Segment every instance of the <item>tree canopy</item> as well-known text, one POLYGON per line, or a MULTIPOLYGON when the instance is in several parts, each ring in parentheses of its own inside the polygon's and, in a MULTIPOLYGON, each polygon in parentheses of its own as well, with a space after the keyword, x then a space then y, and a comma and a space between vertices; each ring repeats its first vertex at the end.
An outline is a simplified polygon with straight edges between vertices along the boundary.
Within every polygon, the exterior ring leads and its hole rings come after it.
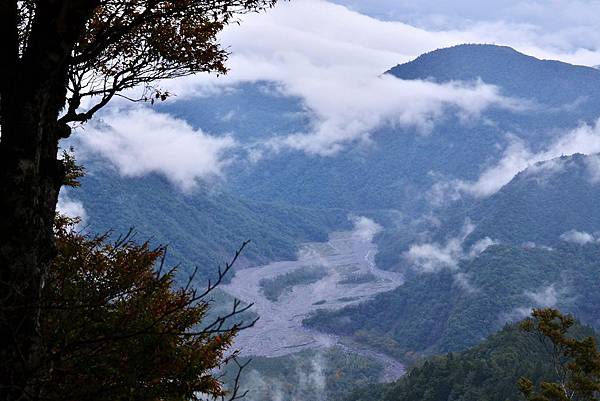
MULTIPOLYGON (((165 248, 151 248, 148 243, 136 244, 131 233, 111 242, 106 235, 90 236, 79 233, 66 217, 58 217, 56 235, 59 253, 51 266, 44 292, 41 321, 41 336, 46 352, 36 374, 44 398, 60 400, 95 400, 118 399, 153 400, 189 400, 219 397, 234 399, 239 396, 237 382, 231 383, 227 392, 218 373, 226 364, 236 364, 237 352, 230 348, 237 331, 255 323, 229 320, 250 308, 236 303, 230 313, 212 320, 207 317, 210 304, 210 293, 218 283, 210 284, 206 290, 199 290, 190 281, 183 287, 177 287, 174 280, 176 269, 164 269, 165 248)), ((229 263, 221 273, 221 277, 231 268, 229 263)))
POLYGON ((522 393, 528 401, 595 401, 600 399, 600 353, 597 349, 596 340, 590 336, 580 338, 572 337, 569 332, 575 323, 575 319, 569 315, 564 315, 557 310, 549 308, 533 310, 532 318, 523 322, 521 326, 525 331, 535 336, 544 347, 551 362, 552 368, 556 375, 556 381, 543 381, 537 388, 529 378, 520 378, 519 387, 522 393))

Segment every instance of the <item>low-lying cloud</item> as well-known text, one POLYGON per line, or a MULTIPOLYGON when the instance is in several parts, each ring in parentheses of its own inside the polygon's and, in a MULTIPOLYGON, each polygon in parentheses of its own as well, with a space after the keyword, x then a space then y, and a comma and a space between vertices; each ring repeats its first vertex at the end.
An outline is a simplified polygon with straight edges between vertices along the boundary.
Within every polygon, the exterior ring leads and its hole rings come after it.
POLYGON ((110 111, 99 121, 89 126, 77 135, 78 150, 82 151, 84 158, 93 155, 99 155, 114 165, 123 176, 137 177, 150 173, 157 173, 164 176, 184 191, 191 191, 199 181, 221 176, 223 167, 229 163, 228 151, 236 147, 236 142, 229 136, 212 136, 193 128, 184 121, 172 117, 168 115, 155 112, 147 108, 137 108, 120 111, 110 111))
POLYGON ((249 401, 290 401, 304 399, 308 396, 312 396, 314 401, 325 401, 327 392, 327 379, 325 373, 328 361, 324 356, 322 352, 318 352, 303 364, 302 356, 291 356, 288 365, 296 366, 292 371, 291 369, 285 380, 273 374, 263 374, 255 369, 251 369, 242 379, 242 390, 248 390, 247 395, 243 398, 249 401))
MULTIPOLYGON (((540 179, 559 171, 564 167, 559 157, 578 153, 589 155, 600 152, 600 119, 592 125, 584 124, 555 139, 546 149, 536 153, 532 151, 524 141, 515 136, 508 136, 508 145, 499 161, 483 170, 478 179, 473 181, 458 180, 442 181, 435 184, 429 194, 429 198, 436 204, 458 199, 465 194, 480 198, 487 197, 495 193, 508 183, 520 172, 529 168, 529 174, 538 175, 540 179)), ((600 181, 600 163, 595 155, 588 163, 588 179, 594 183, 600 181)))
POLYGON ((79 226, 84 225, 87 219, 87 215, 86 211, 82 202, 71 197, 71 194, 68 188, 63 187, 60 191, 58 199, 57 207, 57 211, 62 214, 68 217, 72 218, 76 218, 80 219, 79 226))
POLYGON ((477 241, 469 248, 465 250, 464 243, 467 237, 475 230, 475 226, 467 219, 464 224, 460 234, 449 239, 443 244, 437 242, 433 243, 428 243, 414 244, 410 246, 408 251, 404 254, 405 259, 409 262, 413 269, 420 273, 435 273, 444 270, 451 270, 453 279, 455 285, 467 293, 471 294, 480 291, 477 287, 472 284, 470 275, 460 270, 460 261, 475 259, 489 247, 498 244, 498 242, 487 237, 477 241))
MULTIPOLYGON (((498 107, 519 110, 528 107, 520 101, 503 97, 499 89, 481 82, 455 82, 442 85, 424 81, 404 81, 380 74, 396 64, 408 61, 425 52, 462 43, 492 43, 508 45, 534 56, 590 65, 600 64, 600 52, 582 43, 570 41, 573 36, 565 31, 552 37, 519 20, 474 20, 432 28, 429 24, 409 25, 417 23, 404 15, 396 21, 378 19, 324 0, 299 0, 292 2, 282 2, 269 12, 244 16, 240 26, 233 25, 225 29, 219 40, 232 52, 228 64, 231 70, 229 76, 217 78, 203 75, 165 82, 163 86, 179 96, 173 100, 218 93, 240 82, 273 81, 282 94, 301 97, 306 109, 313 117, 312 128, 307 132, 285 132, 249 152, 257 157, 269 151, 292 149, 318 155, 331 155, 350 145, 368 142, 373 132, 386 123, 427 133, 444 114, 453 113, 465 120, 477 118, 489 108, 498 107)), ((125 118, 114 114, 104 118, 112 127, 105 139, 83 139, 115 164, 123 175, 135 176, 150 172, 162 173, 184 190, 190 190, 198 179, 219 175, 226 160, 225 151, 235 145, 232 139, 207 135, 169 117, 152 115, 149 121, 125 111, 125 118), (133 133, 133 138, 125 138, 124 129, 133 133), (162 128, 162 132, 154 135, 155 127, 162 128), (142 136, 148 146, 140 146, 142 136)), ((549 155, 538 155, 514 137, 497 166, 489 166, 475 182, 458 182, 461 192, 483 197, 493 193, 518 171, 549 155)), ((545 10, 549 8, 536 3, 535 9, 545 10)), ((96 126, 87 130, 93 132, 103 130, 96 126)))
POLYGON ((527 291, 523 294, 531 301, 530 305, 518 307, 511 311, 505 314, 502 318, 503 321, 511 321, 520 320, 529 316, 534 308, 549 308, 556 307, 559 302, 560 298, 564 293, 556 289, 556 284, 552 284, 545 287, 543 287, 535 291, 527 291))
POLYGON ((466 259, 472 259, 478 256, 490 246, 497 244, 497 242, 487 237, 478 241, 470 247, 470 249, 465 250, 463 246, 465 239, 474 231, 475 227, 468 219, 464 224, 460 234, 449 239, 444 243, 438 243, 440 242, 415 244, 411 245, 408 250, 404 255, 407 261, 418 271, 424 273, 432 273, 440 271, 444 269, 458 270, 460 261, 466 259))
POLYGON ((477 118, 486 108, 497 107, 520 110, 529 107, 520 100, 504 98, 499 89, 481 82, 457 82, 444 84, 422 81, 404 81, 382 73, 398 63, 406 62, 425 52, 462 43, 507 43, 492 35, 498 28, 486 33, 479 27, 473 30, 451 30, 430 32, 401 22, 382 21, 323 0, 302 0, 281 4, 267 13, 249 16, 243 20, 241 26, 227 28, 220 39, 233 50, 228 63, 231 73, 225 78, 195 77, 166 84, 182 98, 209 93, 219 87, 223 88, 240 82, 277 81, 279 91, 285 95, 300 97, 306 108, 313 116, 313 128, 308 132, 283 133, 266 144, 271 150, 292 149, 319 155, 330 155, 351 144, 368 141, 373 131, 386 124, 415 128, 420 132, 428 132, 444 113, 454 113, 465 119, 477 118))
POLYGON ((439 119, 446 113, 455 113, 464 121, 479 118, 483 111, 493 106, 517 110, 523 105, 518 101, 501 96, 498 88, 480 82, 468 83, 455 82, 444 84, 415 80, 411 81, 401 80, 389 75, 359 79, 351 85, 341 79, 333 79, 323 82, 319 79, 301 86, 305 90, 312 86, 315 90, 302 93, 302 97, 315 116, 313 129, 309 133, 302 132, 274 138, 267 142, 267 147, 275 150, 290 149, 323 156, 335 154, 350 143, 368 143, 374 130, 384 126, 393 126, 403 128, 415 128, 419 134, 429 134, 439 119))
POLYGON ((594 235, 583 231, 578 231, 573 229, 564 233, 560 236, 560 239, 566 242, 572 243, 580 245, 584 245, 595 242, 600 242, 600 238, 595 237, 594 235))
POLYGON ((365 241, 371 242, 375 236, 377 234, 382 231, 382 227, 373 220, 363 216, 350 216, 349 219, 354 224, 353 231, 353 235, 357 236, 361 239, 365 241))

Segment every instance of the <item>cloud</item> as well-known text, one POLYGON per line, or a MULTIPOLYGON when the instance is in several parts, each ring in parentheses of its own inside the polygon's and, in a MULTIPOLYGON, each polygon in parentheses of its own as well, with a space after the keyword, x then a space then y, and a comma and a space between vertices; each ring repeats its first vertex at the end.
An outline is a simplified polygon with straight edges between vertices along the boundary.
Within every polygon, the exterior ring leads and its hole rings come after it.
POLYGON ((461 288, 461 289, 470 294, 478 292, 480 290, 471 284, 469 275, 465 273, 461 272, 459 272, 454 274, 454 280, 455 284, 461 288))
POLYGON ((532 301, 532 305, 519 307, 508 313, 504 317, 504 321, 512 321, 524 319, 529 316, 534 308, 554 308, 558 303, 561 293, 556 290, 556 286, 553 284, 535 291, 526 291, 524 295, 532 301))
POLYGON ((411 245, 405 256, 413 266, 417 267, 419 271, 426 273, 436 272, 446 268, 454 270, 458 268, 458 263, 462 256, 462 241, 457 238, 452 238, 442 245, 438 243, 430 243, 415 245, 411 245))
POLYGON ((144 108, 137 108, 121 111, 113 110, 104 115, 101 121, 93 124, 77 135, 77 140, 84 157, 99 155, 111 162, 123 176, 137 177, 150 173, 157 173, 164 176, 184 191, 191 191, 199 180, 208 179, 221 176, 222 169, 229 161, 227 152, 235 147, 236 143, 231 137, 225 136, 218 137, 209 135, 199 130, 194 129, 184 121, 144 108))
POLYGON ((499 243, 488 236, 476 242, 467 250, 464 249, 464 243, 466 239, 474 230, 475 226, 467 219, 464 224, 460 234, 447 240, 444 244, 434 243, 412 244, 404 255, 405 259, 409 262, 414 269, 421 273, 435 273, 444 270, 451 270, 454 284, 467 293, 472 294, 480 290, 472 284, 470 274, 460 271, 460 261, 475 259, 489 247, 499 243))
MULTIPOLYGON (((181 99, 214 91, 217 87, 226 88, 239 82, 272 81, 277 82, 279 91, 286 95, 300 97, 313 117, 313 128, 308 132, 283 133, 267 144, 274 150, 289 148, 320 155, 331 155, 352 143, 361 143, 368 141, 372 132, 386 123, 404 127, 415 127, 422 132, 427 132, 444 113, 456 113, 464 119, 476 118, 489 107, 501 107, 513 110, 527 107, 523 102, 503 97, 497 88, 481 82, 458 82, 443 84, 418 81, 404 81, 382 73, 398 63, 406 62, 425 52, 438 48, 464 43, 481 42, 503 42, 495 40, 493 35, 501 30, 496 25, 488 29, 436 31, 432 32, 400 22, 382 21, 322 0, 301 0, 280 4, 269 12, 245 17, 240 26, 230 27, 221 35, 221 41, 232 50, 228 65, 231 69, 229 75, 221 78, 198 76, 166 83, 181 99)), ((513 27, 505 27, 506 33, 514 33, 513 27)))
POLYGON ((498 244, 498 242, 488 237, 486 237, 482 239, 473 244, 469 252, 469 258, 474 258, 478 256, 482 253, 489 247, 498 244))
POLYGON ((493 106, 517 110, 522 104, 518 101, 501 97, 498 88, 479 82, 438 84, 431 82, 401 80, 389 75, 360 79, 350 85, 342 79, 333 79, 322 82, 319 78, 301 85, 303 93, 291 93, 296 95, 300 94, 309 108, 314 114, 313 129, 307 133, 295 133, 282 137, 275 137, 266 145, 274 150, 293 149, 324 156, 334 154, 353 142, 365 143, 369 141, 374 130, 387 125, 416 129, 423 134, 429 133, 440 118, 451 109, 464 121, 478 118, 484 110, 493 106))
POLYGON ((529 316, 534 308, 551 308, 556 306, 562 293, 556 289, 555 283, 535 291, 527 291, 523 294, 531 301, 531 305, 518 307, 507 313, 502 316, 502 321, 513 321, 522 319, 529 316))
POLYGON ((562 234, 560 237, 563 241, 576 244, 583 245, 594 242, 598 242, 598 239, 594 237, 595 236, 586 232, 578 231, 573 229, 562 234))
POLYGON ((558 302, 558 293, 556 289, 554 283, 536 292, 527 292, 526 295, 535 303, 536 307, 545 308, 554 307, 558 302))
POLYGON ((82 202, 74 199, 70 196, 70 192, 67 188, 63 187, 60 191, 58 199, 57 207, 57 211, 62 214, 72 218, 80 218, 79 226, 84 225, 87 218, 87 214, 82 202))
POLYGON ((354 225, 353 231, 353 235, 357 236, 365 241, 371 242, 376 234, 378 234, 383 228, 373 220, 363 216, 350 216, 349 218, 354 225))
POLYGON ((586 159, 586 163, 588 174, 589 179, 592 184, 596 184, 600 183, 600 155, 596 154, 590 156, 586 159))
POLYGON ((461 260, 474 258, 478 256, 490 246, 498 243, 487 237, 478 241, 466 252, 463 248, 463 244, 465 240, 474 230, 475 226, 467 219, 464 224, 460 234, 447 240, 444 244, 438 242, 430 243, 414 244, 410 246, 408 251, 404 253, 404 256, 409 263, 420 272, 425 273, 432 273, 440 271, 444 269, 457 270, 461 260))
POLYGON ((319 351, 305 360, 307 354, 301 354, 297 356, 291 356, 285 361, 289 370, 285 376, 285 380, 282 380, 282 375, 274 374, 270 371, 252 369, 242 377, 241 386, 243 390, 248 390, 248 394, 243 398, 249 401, 283 401, 304 399, 308 396, 315 401, 324 401, 327 393, 327 379, 325 371, 330 361, 323 355, 323 351, 319 351))
MULTIPOLYGON (((459 199, 464 194, 476 197, 486 197, 492 195, 509 182, 520 172, 529 168, 528 173, 541 179, 561 170, 564 166, 558 157, 579 153, 588 155, 600 152, 600 119, 592 125, 584 124, 556 138, 546 149, 536 153, 530 150, 523 140, 515 136, 508 136, 508 145, 505 149, 499 161, 483 170, 479 177, 473 181, 457 180, 443 181, 436 183, 428 193, 428 198, 436 204, 459 199)), ((600 176, 600 165, 596 157, 588 162, 588 170, 591 181, 598 181, 600 176)))
POLYGON ((553 251, 554 249, 545 245, 536 244, 536 243, 532 241, 529 241, 522 243, 521 246, 526 249, 540 249, 548 251, 553 251))
MULTIPOLYGON (((437 84, 430 82, 408 82, 380 74, 396 64, 408 61, 425 52, 462 43, 492 43, 508 45, 534 56, 590 65, 600 64, 600 52, 596 51, 600 29, 584 36, 575 22, 598 20, 587 12, 591 6, 581 0, 576 7, 564 2, 521 2, 500 0, 502 14, 495 15, 489 12, 497 9, 466 0, 456 6, 451 3, 409 1, 405 7, 391 1, 367 2, 346 1, 347 5, 362 11, 396 9, 395 20, 381 20, 324 0, 298 0, 291 2, 282 2, 267 12, 244 16, 241 25, 232 24, 220 35, 220 42, 232 53, 228 62, 231 73, 224 77, 202 75, 164 82, 163 86, 178 95, 171 101, 216 94, 241 82, 274 81, 282 94, 300 97, 314 122, 309 132, 285 132, 266 143, 255 145, 266 149, 249 149, 249 157, 260 158, 268 150, 294 149, 318 155, 330 155, 349 145, 368 142, 373 131, 386 124, 414 128, 425 133, 446 113, 456 113, 464 119, 475 118, 490 107, 521 109, 525 105, 515 100, 502 97, 498 89, 481 82, 437 84), (542 20, 550 19, 557 9, 561 10, 561 30, 544 31, 539 25, 524 22, 543 14, 542 20), (469 20, 455 20, 459 9, 478 10, 485 14, 469 20), (446 23, 432 25, 425 22, 436 9, 439 14, 430 20, 446 23)), ((201 164, 186 162, 190 152, 184 152, 182 160, 152 163, 144 161, 145 166, 133 168, 122 150, 112 157, 124 175, 138 175, 143 172, 158 171, 183 188, 190 188, 197 179, 219 174, 224 158, 223 151, 233 145, 225 139, 200 134, 195 142, 206 141, 207 156, 201 164)), ((463 192, 471 192, 479 195, 493 193, 525 159, 530 160, 531 151, 518 141, 508 148, 504 167, 485 172, 481 182, 465 183, 463 192)), ((112 153, 112 146, 101 146, 105 154, 112 153)), ((113 144, 125 140, 112 135, 113 144)), ((381 19, 383 14, 372 12, 381 19)))
MULTIPOLYGON (((473 25, 485 27, 500 23, 513 27, 513 41, 535 44, 540 47, 549 47, 558 51, 574 51, 586 49, 598 49, 600 42, 598 27, 600 23, 600 3, 594 0, 497 0, 486 2, 471 0, 442 1, 430 0, 409 0, 400 2, 393 0, 375 0, 366 2, 357 0, 334 0, 338 3, 347 5, 355 10, 384 19, 400 20, 414 24, 430 30, 453 29, 474 29, 473 25)), ((501 38, 511 37, 509 32, 502 30, 494 34, 501 38)))

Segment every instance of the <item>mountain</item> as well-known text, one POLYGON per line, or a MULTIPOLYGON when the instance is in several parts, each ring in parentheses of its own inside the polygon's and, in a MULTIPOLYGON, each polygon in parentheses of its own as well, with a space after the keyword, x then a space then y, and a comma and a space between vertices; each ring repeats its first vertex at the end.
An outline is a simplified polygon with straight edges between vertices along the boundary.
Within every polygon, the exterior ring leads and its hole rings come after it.
MULTIPOLYGON (((434 51, 405 64, 392 68, 388 73, 402 79, 427 79, 440 82, 461 80, 471 82, 478 80, 497 86, 503 95, 523 101, 523 108, 515 110, 492 108, 483 112, 481 118, 467 122, 450 112, 437 119, 432 131, 424 135, 413 128, 385 125, 373 131, 369 145, 354 145, 327 157, 309 155, 296 151, 282 150, 275 154, 266 154, 252 166, 243 169, 229 184, 235 191, 253 199, 274 200, 301 205, 315 205, 356 210, 393 209, 400 211, 409 219, 420 216, 429 204, 424 194, 441 178, 475 180, 484 168, 498 161, 507 142, 507 133, 517 136, 533 151, 545 148, 559 136, 583 122, 593 123, 600 114, 600 70, 533 58, 509 48, 489 45, 465 45, 434 51)), ((253 101, 252 112, 266 120, 266 129, 258 129, 264 138, 300 132, 311 132, 311 110, 307 110, 298 99, 284 97, 265 82, 238 88, 232 96, 244 97, 247 93, 253 101), (268 105, 279 102, 274 114, 269 116, 262 105, 268 105), (274 123, 274 115, 280 116, 284 122, 274 123)), ((187 115, 208 106, 213 97, 191 100, 187 107, 187 115)), ((220 132, 235 132, 238 122, 221 122, 220 132)), ((244 143, 247 134, 242 132, 237 138, 244 143)), ((249 117, 244 113, 239 121, 246 121, 249 117)), ((253 129, 252 140, 259 134, 253 129)))
POLYGON ((539 248, 528 248, 500 245, 490 247, 476 259, 463 261, 458 269, 445 269, 439 272, 418 274, 397 289, 380 295, 370 301, 337 311, 321 311, 304 321, 310 327, 337 334, 349 336, 403 359, 410 359, 413 354, 431 354, 462 350, 475 345, 508 322, 523 317, 532 307, 553 306, 581 317, 584 322, 599 328, 600 295, 596 289, 600 284, 600 245, 557 244, 552 250, 539 248))
POLYGON ((600 296, 595 288, 600 286, 600 244, 593 233, 600 231, 600 212, 596 206, 600 200, 600 186, 594 181, 590 171, 597 156, 574 155, 536 164, 518 175, 498 193, 449 219, 438 231, 449 233, 451 228, 462 227, 466 218, 470 219, 473 229, 463 238, 446 239, 438 233, 438 240, 428 243, 429 263, 436 263, 443 258, 455 258, 456 265, 440 263, 432 268, 423 267, 406 256, 407 248, 397 249, 397 269, 406 271, 407 280, 404 285, 371 301, 335 312, 322 311, 306 321, 309 326, 366 341, 402 358, 411 353, 435 353, 461 350, 474 345, 509 321, 519 317, 533 306, 555 306, 578 315, 583 322, 599 329, 600 296), (485 238, 489 246, 479 255, 473 251, 485 238))
MULTIPOLYGON (((467 121, 447 109, 428 133, 396 125, 384 125, 372 131, 369 144, 355 144, 326 157, 286 149, 250 156, 256 144, 286 134, 312 132, 317 116, 299 98, 285 95, 273 82, 244 83, 224 90, 157 106, 157 110, 185 120, 196 128, 217 135, 231 135, 239 145, 235 160, 226 167, 226 181, 199 186, 193 193, 182 193, 158 174, 133 179, 120 176, 116 171, 91 162, 81 188, 72 194, 85 205, 91 231, 114 230, 116 235, 133 226, 139 231, 138 238, 169 244, 170 262, 201 267, 200 280, 209 277, 219 262, 227 261, 244 239, 254 240, 239 265, 259 265, 268 261, 294 258, 299 243, 325 240, 330 232, 348 228, 348 212, 371 217, 385 228, 376 238, 379 250, 376 259, 378 267, 402 271, 406 277, 404 286, 339 311, 320 311, 304 321, 309 327, 345 336, 406 361, 414 361, 425 355, 467 350, 507 324, 520 319, 534 306, 554 306, 577 315, 584 323, 600 329, 600 275, 600 211, 600 187, 597 156, 575 155, 541 162, 520 173, 496 193, 484 198, 466 196, 435 208, 427 194, 439 182, 472 181, 501 160, 504 149, 517 138, 531 154, 542 151, 580 123, 594 124, 600 112, 600 70, 533 58, 506 47, 486 45, 464 45, 432 52, 386 72, 400 79, 423 79, 440 82, 480 80, 497 86, 501 94, 517 100, 522 109, 486 109, 478 118, 467 121), (412 245, 421 247, 423 262, 405 257, 412 245)), ((434 383, 433 394, 451 385, 426 374, 444 375, 451 361, 441 359, 414 377, 434 383)), ((496 371, 466 357, 464 366, 450 365, 458 374, 473 366, 488 375, 496 371)), ((501 381, 490 385, 493 390, 512 381, 517 373, 507 370, 501 381)), ((506 369, 521 349, 507 349, 506 369)), ((508 329, 490 341, 508 341, 512 332, 508 329)), ((466 400, 475 399, 483 393, 475 391, 466 400)), ((489 341, 478 352, 489 352, 489 341)))
POLYGON ((93 232, 113 231, 115 236, 133 227, 137 233, 137 240, 151 239, 153 244, 168 244, 169 263, 174 264, 181 263, 184 268, 191 269, 198 265, 201 279, 211 276, 219 266, 229 261, 245 239, 252 241, 243 254, 239 265, 261 264, 274 260, 294 259, 299 243, 313 241, 325 241, 330 231, 348 225, 346 212, 339 210, 315 210, 272 202, 255 202, 238 197, 217 188, 201 185, 189 194, 181 192, 160 175, 149 175, 139 178, 121 177, 115 170, 93 163, 86 164, 89 173, 81 180, 81 188, 71 193, 83 203, 87 214, 88 228, 93 232))
POLYGON ((503 244, 521 245, 525 243, 534 243, 540 245, 554 243, 564 233, 571 230, 592 233, 600 230, 600 210, 596 205, 600 204, 600 160, 598 155, 585 156, 580 153, 540 162, 516 175, 511 181, 497 192, 489 197, 473 201, 453 204, 448 209, 436 212, 440 221, 434 228, 421 226, 412 228, 403 226, 396 230, 389 230, 379 238, 380 252, 377 257, 377 262, 380 267, 391 269, 402 269, 404 264, 402 255, 416 239, 418 230, 432 230, 431 241, 444 243, 450 237, 456 236, 465 221, 470 221, 476 227, 465 239, 465 247, 469 247, 478 241, 487 237, 503 244))
POLYGON ((592 233, 600 229, 600 211, 597 206, 600 202, 600 172, 599 155, 587 156, 576 154, 541 162, 521 172, 508 184, 491 197, 480 202, 468 213, 477 226, 466 242, 471 243, 487 236, 503 243, 519 244, 526 242, 534 242, 540 244, 551 243, 568 230, 574 230, 592 233))
MULTIPOLYGON (((427 78, 441 81, 461 79, 471 81, 479 78, 499 86, 506 95, 524 97, 539 103, 542 95, 534 91, 514 92, 514 82, 525 82, 553 93, 556 104, 569 105, 574 97, 562 87, 567 86, 581 89, 586 101, 571 108, 537 106, 526 111, 488 110, 478 120, 467 123, 450 113, 439 119, 430 133, 425 135, 412 128, 385 126, 373 131, 371 145, 349 147, 332 156, 316 156, 288 150, 267 154, 252 162, 247 162, 244 154, 229 166, 223 191, 250 202, 283 204, 312 209, 342 209, 376 217, 383 210, 389 211, 379 220, 388 230, 398 226, 408 242, 420 231, 406 226, 428 212, 430 206, 426 194, 441 178, 475 180, 486 166, 498 160, 508 132, 518 135, 534 149, 542 148, 564 129, 576 127, 582 121, 592 122, 600 112, 600 92, 596 92, 594 79, 597 70, 560 63, 538 60, 504 47, 481 45, 465 45, 435 51, 392 69, 389 73, 404 79, 427 78), (546 77, 549 69, 559 78, 533 82, 532 77, 546 77)), ((310 132, 315 116, 298 97, 285 96, 273 82, 242 83, 232 88, 159 105, 156 110, 184 119, 196 128, 216 134, 231 134, 239 143, 248 145, 281 135, 299 132, 310 132)), ((378 261, 384 268, 394 263, 384 261, 386 249, 394 250, 399 242, 396 235, 388 241, 381 240, 378 261)), ((110 198, 111 183, 97 180, 86 199, 94 199, 98 193, 106 193, 100 198, 110 198)), ((97 218, 114 222, 109 213, 98 214, 97 218)), ((170 204, 169 196, 162 199, 155 198, 156 204, 170 204)), ((290 255, 289 248, 286 244, 284 255, 290 255)), ((196 230, 206 230, 206 226, 198 225, 196 230)), ((231 241, 225 253, 230 254, 231 241)), ((172 191, 162 193, 170 196, 172 191)))
POLYGON ((413 61, 393 67, 387 73, 402 79, 412 80, 416 79, 433 80, 437 82, 462 81, 471 81, 479 79, 486 83, 498 86, 505 95, 534 100, 544 105, 560 107, 577 102, 580 115, 596 109, 591 103, 600 96, 600 71, 593 67, 577 66, 562 62, 550 60, 540 60, 534 57, 525 55, 509 47, 483 44, 466 44, 438 50, 421 55, 413 61))
MULTIPOLYGON (((535 383, 554 380, 555 376, 548 355, 536 340, 519 330, 518 325, 509 325, 497 333, 492 335, 480 344, 466 351, 432 358, 410 371, 406 376, 395 383, 386 385, 371 385, 367 388, 355 391, 346 401, 443 401, 451 400, 472 401, 510 401, 523 398, 517 387, 517 381, 522 377, 528 377, 535 383)), ((588 327, 574 326, 569 334, 575 337, 590 336, 598 338, 597 334, 588 327)))

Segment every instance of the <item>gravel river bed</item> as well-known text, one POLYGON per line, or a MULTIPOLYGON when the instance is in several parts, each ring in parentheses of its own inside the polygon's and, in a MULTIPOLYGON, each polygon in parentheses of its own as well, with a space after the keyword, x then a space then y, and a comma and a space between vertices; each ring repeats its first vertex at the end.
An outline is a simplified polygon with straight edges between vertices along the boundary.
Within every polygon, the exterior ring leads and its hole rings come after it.
POLYGON ((312 243, 304 245, 299 251, 297 260, 276 262, 263 266, 237 270, 230 283, 221 287, 226 293, 247 303, 254 303, 252 310, 259 315, 260 319, 253 328, 240 332, 235 343, 244 356, 255 356, 274 357, 286 355, 310 348, 321 348, 339 346, 346 351, 365 356, 380 362, 385 367, 380 381, 393 381, 404 374, 404 365, 389 356, 337 336, 308 329, 302 325, 302 320, 317 309, 337 309, 366 300, 382 292, 389 291, 401 285, 404 281, 401 274, 378 269, 373 261, 378 247, 371 241, 379 226, 364 217, 356 221, 356 227, 353 231, 332 233, 327 243, 312 243), (276 301, 268 300, 263 291, 261 281, 275 278, 297 270, 323 268, 323 277, 311 283, 289 286, 276 301))

